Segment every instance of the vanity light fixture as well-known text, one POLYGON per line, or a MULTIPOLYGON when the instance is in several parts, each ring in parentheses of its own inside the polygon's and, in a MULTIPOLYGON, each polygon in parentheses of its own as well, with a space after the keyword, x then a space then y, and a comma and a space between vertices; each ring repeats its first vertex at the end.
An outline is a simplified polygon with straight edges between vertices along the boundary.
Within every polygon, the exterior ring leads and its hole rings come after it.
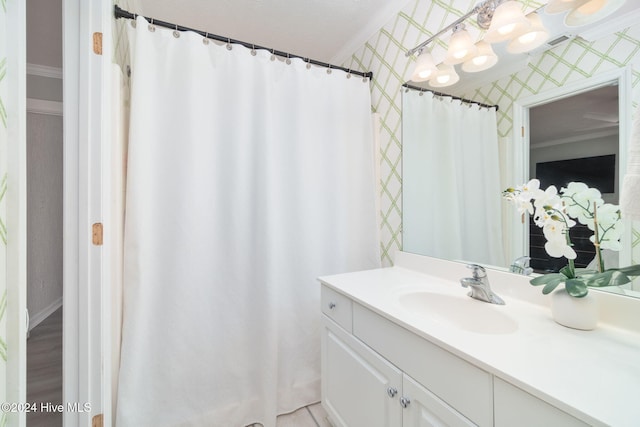
POLYGON ((531 25, 529 29, 518 35, 510 41, 507 47, 507 52, 515 54, 528 52, 544 44, 549 38, 549 33, 543 24, 538 13, 534 12, 526 16, 531 25))
POLYGON ((572 27, 586 25, 600 20, 611 14, 620 8, 625 2, 625 0, 583 0, 577 4, 574 8, 572 8, 563 21, 567 26, 572 27))
POLYGON ((498 58, 490 44, 482 40, 475 44, 478 50, 477 55, 463 63, 462 70, 470 73, 484 71, 494 66, 498 62, 498 58))
POLYGON ((454 27, 453 34, 450 40, 446 58, 443 63, 451 65, 462 63, 471 59, 477 54, 477 48, 465 28, 465 24, 461 23, 454 27))
POLYGON ((437 71, 436 65, 431 54, 425 49, 419 53, 412 75, 411 80, 415 82, 423 82, 428 80, 433 77, 437 71))
POLYGON ((521 3, 515 0, 484 0, 479 3, 469 12, 435 34, 427 40, 407 52, 406 56, 418 55, 414 69, 411 75, 411 80, 417 82, 428 81, 431 87, 443 87, 452 85, 460 79, 453 65, 462 64, 462 70, 466 72, 479 72, 487 69, 498 63, 498 58, 489 43, 494 43, 522 36, 521 40, 514 43, 513 49, 520 49, 524 52, 535 48, 534 44, 547 34, 546 30, 534 25, 536 18, 529 19, 523 15, 521 3), (428 58, 423 57, 427 45, 440 36, 450 30, 454 30, 448 45, 446 57, 442 63, 449 67, 438 66, 438 73, 434 75, 435 65, 430 53, 428 58), (464 21, 475 15, 478 27, 487 31, 483 41, 474 44, 470 34, 466 31, 464 21), (532 28, 536 29, 529 34, 524 33, 532 28))
POLYGON ((577 8, 583 4, 588 0, 552 0, 545 6, 545 12, 549 14, 555 14, 565 12, 577 8))
POLYGON ((455 69, 453 65, 442 63, 437 66, 437 72, 429 81, 429 86, 436 88, 450 86, 458 82, 460 78, 455 69))
POLYGON ((509 0, 502 3, 495 9, 491 24, 484 37, 484 40, 490 43, 495 43, 511 39, 516 35, 525 31, 529 28, 531 24, 522 11, 520 3, 514 0, 509 0))

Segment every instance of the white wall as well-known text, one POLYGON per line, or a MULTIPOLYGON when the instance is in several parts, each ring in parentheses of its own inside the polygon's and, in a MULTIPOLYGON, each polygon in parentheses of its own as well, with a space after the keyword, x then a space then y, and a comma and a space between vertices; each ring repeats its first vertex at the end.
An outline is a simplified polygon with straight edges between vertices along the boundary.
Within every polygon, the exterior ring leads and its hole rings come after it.
POLYGON ((63 139, 62 116, 28 113, 27 118, 27 255, 27 306, 31 319, 30 329, 62 305, 62 247, 63 177, 63 139))
POLYGON ((26 5, 27 23, 27 157, 27 307, 30 314, 30 330, 62 305, 63 285, 63 131, 62 104, 63 99, 62 70, 62 0, 28 0, 26 5))

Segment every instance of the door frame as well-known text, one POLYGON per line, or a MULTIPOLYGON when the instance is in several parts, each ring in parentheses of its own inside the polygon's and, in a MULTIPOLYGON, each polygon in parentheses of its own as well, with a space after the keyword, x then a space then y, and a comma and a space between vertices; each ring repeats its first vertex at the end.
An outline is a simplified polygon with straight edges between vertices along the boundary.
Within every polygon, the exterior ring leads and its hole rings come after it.
POLYGON ((102 224, 102 229, 109 228, 110 172, 110 108, 112 17, 113 3, 109 0, 63 0, 63 12, 64 162, 63 281, 63 404, 78 405, 79 410, 64 411, 64 425, 70 427, 91 425, 94 418, 102 414, 104 425, 111 425, 111 400, 110 325, 111 309, 109 271, 108 233, 104 233, 101 243, 94 239, 94 224, 102 224), (97 47, 98 33, 102 35, 100 54, 97 47))
MULTIPOLYGON (((632 120, 631 116, 632 104, 631 92, 632 72, 631 66, 625 66, 543 92, 517 100, 513 104, 513 145, 512 160, 508 174, 511 185, 528 182, 529 177, 529 160, 530 140, 529 109, 544 104, 611 84, 616 83, 618 87, 619 133, 618 184, 620 191, 627 164, 627 152, 632 120)), ((510 235, 508 260, 512 260, 524 255, 528 255, 529 241, 528 225, 521 224, 520 216, 510 215, 512 220, 507 222, 509 229, 505 231, 510 235)), ((631 247, 632 237, 631 223, 625 219, 624 224, 625 228, 622 238, 623 247, 620 253, 620 265, 631 265, 632 251, 631 247)))
MULTIPOLYGON (((24 1, 7 1, 6 6, 6 31, 11 37, 6 44, 7 50, 7 73, 5 77, 9 91, 5 106, 9 116, 7 122, 7 166, 6 223, 9 234, 6 251, 6 288, 7 292, 6 329, 7 358, 6 371, 6 401, 12 403, 26 403, 26 352, 27 318, 26 308, 27 268, 26 264, 27 246, 26 136, 26 6, 24 1)), ((24 426, 26 422, 26 413, 21 411, 7 414, 8 425, 24 426)))

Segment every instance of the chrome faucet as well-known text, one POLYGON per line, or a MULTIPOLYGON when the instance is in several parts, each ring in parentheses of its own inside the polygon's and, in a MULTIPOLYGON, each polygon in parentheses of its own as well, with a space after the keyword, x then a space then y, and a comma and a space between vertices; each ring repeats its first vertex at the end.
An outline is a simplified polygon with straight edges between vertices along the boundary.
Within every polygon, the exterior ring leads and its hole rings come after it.
POLYGON ((531 258, 528 256, 523 256, 514 260, 510 267, 510 272, 511 272, 523 275, 529 275, 533 272, 533 268, 529 267, 529 262, 531 258))
POLYGON ((472 277, 468 278, 464 278, 460 280, 462 287, 470 287, 470 291, 467 295, 473 298, 494 304, 503 305, 506 303, 502 299, 491 290, 486 271, 482 266, 474 264, 469 264, 466 266, 472 270, 472 277))

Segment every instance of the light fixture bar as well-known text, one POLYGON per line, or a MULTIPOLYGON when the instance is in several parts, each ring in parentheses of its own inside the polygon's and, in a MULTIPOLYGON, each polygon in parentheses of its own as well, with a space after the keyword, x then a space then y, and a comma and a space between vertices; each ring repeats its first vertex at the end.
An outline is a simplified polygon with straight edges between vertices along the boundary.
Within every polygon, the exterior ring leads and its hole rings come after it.
POLYGON ((443 34, 447 32, 463 22, 470 17, 481 12, 485 12, 485 14, 487 10, 493 10, 501 0, 484 0, 476 5, 472 10, 455 21, 432 36, 428 39, 417 46, 411 49, 406 52, 405 56, 408 57, 422 50, 426 46, 434 40, 443 34))

